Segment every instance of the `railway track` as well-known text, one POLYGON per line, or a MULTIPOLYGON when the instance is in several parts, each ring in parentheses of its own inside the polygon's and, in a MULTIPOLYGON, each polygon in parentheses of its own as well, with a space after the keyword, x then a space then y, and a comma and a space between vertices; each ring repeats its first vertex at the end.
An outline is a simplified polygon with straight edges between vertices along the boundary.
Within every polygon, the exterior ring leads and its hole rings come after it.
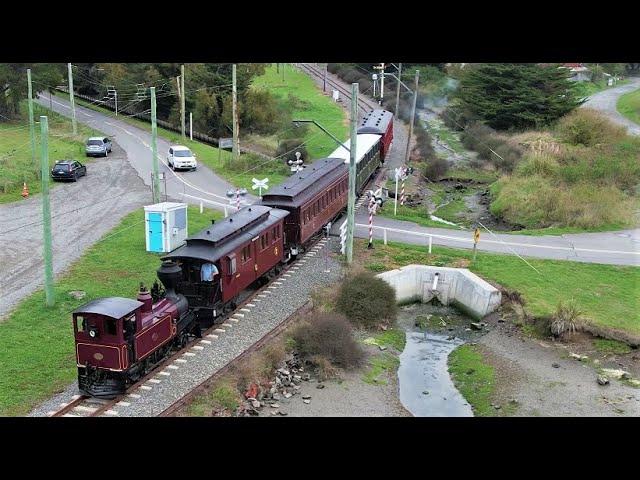
MULTIPOLYGON (((182 356, 190 349, 203 347, 197 345, 198 341, 192 341, 183 348, 177 351, 160 363, 152 370, 129 388, 126 393, 110 400, 91 397, 83 395, 75 395, 70 402, 61 403, 59 410, 47 412, 48 417, 84 417, 115 416, 119 414, 112 409, 117 405, 128 406, 127 397, 134 399, 139 398, 137 392, 140 388, 144 389, 147 382, 154 383, 158 381, 154 379, 164 367, 171 368, 171 364, 182 356)), ((285 267, 278 275, 274 277, 266 284, 246 296, 233 312, 229 313, 223 321, 216 323, 203 332, 201 342, 211 343, 207 338, 216 338, 221 325, 225 325, 230 321, 239 321, 233 316, 240 312, 258 296, 286 274, 305 257, 299 255, 298 259, 285 267)), ((305 306, 303 306, 267 333, 237 357, 217 371, 204 382, 208 382, 227 371, 235 361, 258 349, 265 343, 279 334, 305 306)), ((163 412, 160 416, 167 416, 166 412, 173 412, 195 395, 194 391, 202 389, 202 383, 163 412), (188 399, 183 402, 184 398, 188 399)), ((306 251, 311 252, 324 238, 321 232, 317 237, 313 239, 306 251)))
MULTIPOLYGON (((358 106, 365 114, 377 108, 380 108, 378 104, 373 100, 368 99, 359 94, 358 97, 358 106)), ((327 75, 326 81, 328 85, 339 91, 341 95, 351 101, 351 91, 340 83, 334 80, 327 75)), ((296 65, 307 73, 319 79, 324 79, 324 72, 313 65, 308 63, 300 63, 296 65)))

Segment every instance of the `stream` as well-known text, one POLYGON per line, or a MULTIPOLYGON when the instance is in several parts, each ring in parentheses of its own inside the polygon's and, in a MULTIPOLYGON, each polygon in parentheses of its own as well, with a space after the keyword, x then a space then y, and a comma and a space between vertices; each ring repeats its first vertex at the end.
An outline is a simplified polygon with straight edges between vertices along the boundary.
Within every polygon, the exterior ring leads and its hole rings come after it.
POLYGON ((447 362, 448 356, 455 348, 476 336, 476 332, 469 332, 467 328, 471 319, 453 308, 428 304, 413 304, 400 308, 398 323, 406 332, 406 345, 400 357, 400 366, 398 372, 400 400, 404 407, 416 417, 466 417, 473 416, 472 409, 456 388, 449 375, 447 362))

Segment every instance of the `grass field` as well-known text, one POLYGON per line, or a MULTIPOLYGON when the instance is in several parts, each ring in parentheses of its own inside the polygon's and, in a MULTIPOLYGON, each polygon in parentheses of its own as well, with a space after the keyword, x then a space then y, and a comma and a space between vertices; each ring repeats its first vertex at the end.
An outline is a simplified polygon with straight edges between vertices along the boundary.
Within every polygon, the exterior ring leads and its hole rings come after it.
POLYGON ((617 110, 624 116, 635 123, 640 124, 640 89, 634 91, 621 96, 618 100, 617 105, 617 110))
MULTIPOLYGON (((56 305, 51 308, 44 307, 44 295, 42 289, 28 297, 0 324, 0 393, 0 416, 26 414, 37 404, 57 392, 61 391, 76 378, 77 371, 75 366, 73 333, 70 312, 91 299, 107 296, 121 296, 134 299, 141 281, 150 288, 156 278, 155 272, 159 265, 159 255, 145 252, 144 213, 139 211, 127 215, 115 229, 92 247, 69 268, 68 272, 55 282, 56 305), (86 292, 86 297, 78 301, 67 292, 81 290, 86 292)), ((212 218, 220 218, 221 214, 207 209, 200 215, 198 207, 188 207, 189 233, 194 233, 208 224, 212 218)))
MULTIPOLYGON (((96 131, 78 124, 78 135, 73 136, 71 122, 65 118, 39 106, 34 104, 34 117, 37 122, 35 126, 36 152, 35 166, 32 157, 28 116, 26 102, 22 106, 22 119, 18 121, 0 123, 0 204, 21 199, 23 182, 27 183, 30 195, 41 191, 40 169, 41 149, 39 115, 48 115, 49 131, 48 141, 49 149, 49 162, 51 166, 58 160, 67 159, 74 159, 86 164, 91 159, 85 158, 84 145, 87 138, 97 133, 96 131)), ((50 187, 57 185, 51 182, 50 187)))
POLYGON ((425 247, 391 242, 386 246, 380 241, 374 241, 375 248, 367 251, 366 240, 358 240, 354 243, 358 263, 373 271, 383 271, 414 263, 468 268, 489 281, 520 292, 525 300, 525 309, 534 316, 548 316, 553 314, 560 300, 574 299, 587 322, 610 331, 619 331, 636 337, 640 336, 640 269, 636 267, 617 266, 553 260, 527 259, 540 273, 536 272, 515 256, 478 252, 476 262, 471 263, 472 251, 434 246, 430 256, 425 247))
MULTIPOLYGON (((313 119, 339 139, 345 140, 349 137, 347 116, 344 109, 338 104, 333 101, 329 95, 324 95, 311 78, 305 74, 288 65, 285 68, 284 83, 282 79, 282 69, 279 75, 274 64, 266 68, 265 74, 255 79, 252 85, 256 88, 267 88, 273 95, 282 100, 294 96, 298 98, 294 103, 298 106, 292 111, 293 119, 313 119)), ((305 136, 306 145, 310 157, 314 159, 321 158, 331 153, 337 146, 334 140, 315 126, 310 125, 305 136)))

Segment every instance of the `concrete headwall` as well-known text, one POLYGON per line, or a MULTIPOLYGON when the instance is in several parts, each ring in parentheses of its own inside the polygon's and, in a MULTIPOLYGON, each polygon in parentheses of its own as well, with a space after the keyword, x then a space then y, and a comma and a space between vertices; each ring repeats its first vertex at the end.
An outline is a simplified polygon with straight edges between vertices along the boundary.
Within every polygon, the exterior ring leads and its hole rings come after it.
POLYGON ((429 302, 435 297, 444 305, 454 305, 460 308, 470 315, 476 318, 481 318, 495 310, 501 304, 501 292, 467 269, 418 265, 410 265, 376 275, 384 280, 396 290, 396 299, 398 303, 406 303, 416 301, 429 302), (437 281, 435 290, 433 290, 434 280, 437 275, 437 281))

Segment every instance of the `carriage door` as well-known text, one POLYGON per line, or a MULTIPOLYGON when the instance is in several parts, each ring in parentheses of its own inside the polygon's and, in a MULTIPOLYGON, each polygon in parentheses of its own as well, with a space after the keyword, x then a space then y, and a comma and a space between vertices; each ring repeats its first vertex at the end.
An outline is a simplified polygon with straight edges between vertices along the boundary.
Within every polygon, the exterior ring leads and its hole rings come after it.
POLYGON ((258 239, 259 241, 260 236, 256 236, 256 237, 252 239, 251 246, 251 252, 253 264, 254 264, 253 269, 253 278, 254 280, 258 278, 259 262, 260 264, 261 259, 259 256, 259 244, 258 239))

